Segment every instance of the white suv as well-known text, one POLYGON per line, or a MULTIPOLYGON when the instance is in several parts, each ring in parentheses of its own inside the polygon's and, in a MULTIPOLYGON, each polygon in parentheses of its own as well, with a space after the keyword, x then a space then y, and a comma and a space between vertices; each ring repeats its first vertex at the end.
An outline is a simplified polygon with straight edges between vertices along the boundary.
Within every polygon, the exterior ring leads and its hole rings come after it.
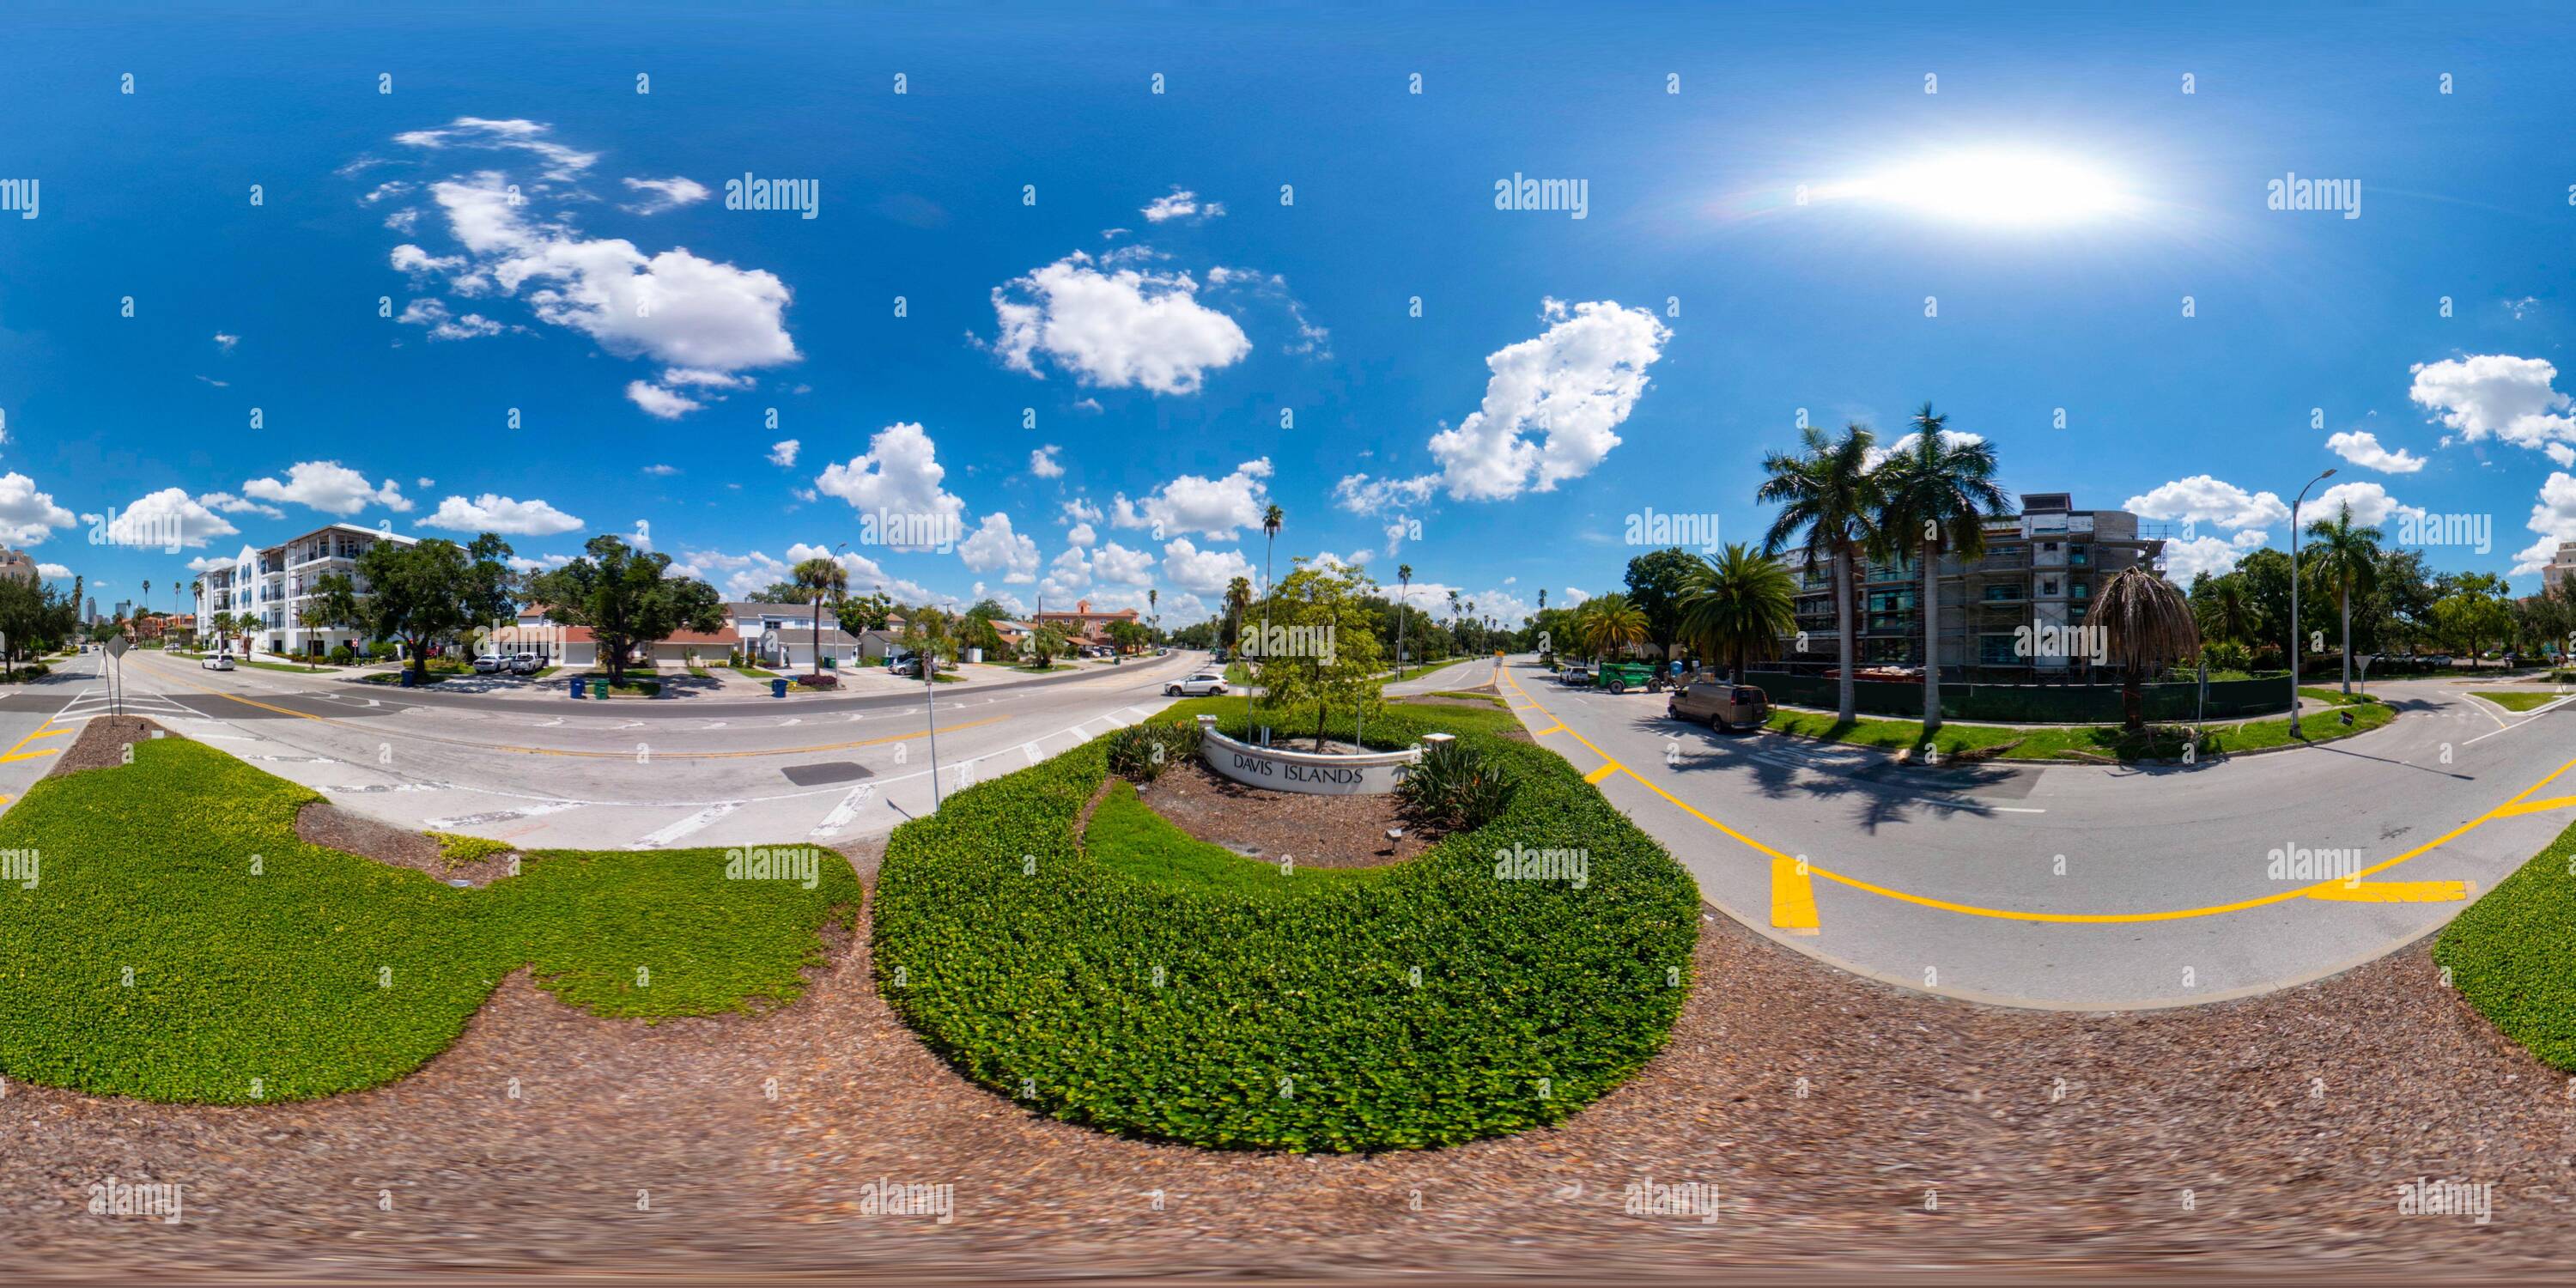
POLYGON ((1184 679, 1167 683, 1165 690, 1166 696, 1183 696, 1187 697, 1221 695, 1228 693, 1226 681, 1221 673, 1212 671, 1202 671, 1184 679))

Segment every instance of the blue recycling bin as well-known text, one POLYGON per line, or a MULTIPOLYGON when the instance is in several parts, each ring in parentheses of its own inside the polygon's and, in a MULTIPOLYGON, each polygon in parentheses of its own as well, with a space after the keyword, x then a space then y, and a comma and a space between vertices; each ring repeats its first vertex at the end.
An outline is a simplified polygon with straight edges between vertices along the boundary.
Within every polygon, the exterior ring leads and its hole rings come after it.
POLYGON ((785 698, 788 689, 789 681, 784 678, 772 678, 770 682, 773 698, 785 698))
POLYGON ((414 673, 407 668, 399 673, 399 686, 406 688, 415 687, 416 679, 414 673))
POLYGON ((582 679, 575 677, 568 681, 571 698, 580 699, 585 697, 584 685, 582 679))

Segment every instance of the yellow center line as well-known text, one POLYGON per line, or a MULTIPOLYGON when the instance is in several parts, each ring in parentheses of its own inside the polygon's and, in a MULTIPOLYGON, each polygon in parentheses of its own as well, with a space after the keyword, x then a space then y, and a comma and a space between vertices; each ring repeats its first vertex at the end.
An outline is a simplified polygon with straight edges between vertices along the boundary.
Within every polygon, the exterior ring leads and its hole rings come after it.
MULTIPOLYGON (((2015 921, 2068 924, 2118 924, 2168 921, 2244 911, 2307 897, 2333 899, 2328 887, 2344 887, 2348 878, 2330 878, 2314 884, 2237 901, 2200 907, 2137 913, 2095 914, 2033 912, 1956 903, 1882 886, 1808 863, 1805 871, 1845 886, 1902 902, 1960 914, 2015 921)), ((2573 759, 2509 801, 2425 843, 2353 875, 2356 879, 2385 871, 2435 849, 2500 816, 2576 766, 2573 759)), ((1615 766, 1662 798, 1722 833, 1775 860, 1790 857, 1714 819, 1624 766, 1615 766)), ((1569 727, 1568 734, 1608 760, 1600 748, 1569 727)), ((2557 801, 2533 802, 2532 809, 2553 806, 2557 801)), ((1533 699, 1531 706, 1547 711, 1533 699)), ((2576 798, 2557 798, 2575 804, 2576 798)))
MULTIPOLYGON (((792 748, 757 750, 649 753, 656 759, 721 759, 803 754, 861 748, 928 737, 930 730, 875 738, 792 748)), ((596 751, 479 743, 418 733, 403 733, 406 738, 474 749, 522 754, 580 758, 632 759, 634 751, 596 751)), ((171 676, 163 677, 203 692, 271 712, 352 729, 362 727, 337 719, 275 706, 171 676)), ((995 716, 943 726, 944 731, 955 731, 1006 721, 1009 716, 995 716)))

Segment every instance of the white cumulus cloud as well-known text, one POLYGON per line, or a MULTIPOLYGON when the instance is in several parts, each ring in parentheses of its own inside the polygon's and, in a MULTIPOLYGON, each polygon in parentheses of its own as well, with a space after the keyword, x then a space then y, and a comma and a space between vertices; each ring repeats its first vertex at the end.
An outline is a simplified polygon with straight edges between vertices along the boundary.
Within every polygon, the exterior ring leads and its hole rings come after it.
POLYGON ((2263 527, 2287 522, 2290 510, 2277 494, 2267 491, 2253 493, 2204 473, 2164 484, 2145 494, 2128 498, 2123 507, 2147 519, 2205 524, 2228 529, 2263 527))
MULTIPOLYGON (((941 487, 946 471, 937 461, 935 444, 920 424, 907 422, 889 425, 872 437, 868 451, 845 462, 828 465, 813 483, 819 493, 841 498, 862 515, 890 516, 915 525, 910 532, 956 532, 963 527, 964 501, 941 487)), ((929 545, 894 545, 898 549, 924 549, 929 545)))
POLYGON ((1198 302, 1198 284, 1185 272, 1161 273, 1121 264, 1111 267, 1079 251, 993 289, 991 297, 1000 330, 991 346, 1009 368, 1040 376, 1040 357, 1073 374, 1079 383, 1109 388, 1141 387, 1158 394, 1194 394, 1208 371, 1233 365, 1248 354, 1251 342, 1233 318, 1198 302))
POLYGON ((374 503, 396 512, 409 512, 414 504, 401 494, 398 480, 387 479, 380 485, 370 484, 364 475, 333 460, 299 462, 291 467, 284 483, 272 477, 246 480, 241 494, 257 500, 298 504, 314 510, 342 516, 355 514, 374 503))
POLYGON ((2373 433, 2366 431, 2337 432, 2327 439, 2327 447, 2349 463, 2365 468, 2393 474, 2418 472, 2426 464, 2425 458, 2413 455, 2401 449, 2392 451, 2383 447, 2373 433))
POLYGON ((446 496, 434 513, 420 521, 421 526, 477 533, 486 531, 510 535, 555 535, 582 528, 582 521, 537 498, 522 501, 488 492, 470 500, 461 496, 446 496))
POLYGON ((1274 473, 1267 457, 1242 463, 1228 475, 1215 479, 1183 474, 1135 503, 1121 493, 1112 498, 1111 521, 1120 528, 1154 528, 1158 537, 1194 532, 1219 540, 1235 540, 1238 528, 1259 527, 1268 499, 1266 480, 1274 473))
POLYGON ((2554 389, 2555 366, 2543 359, 2500 355, 2478 355, 2412 366, 2411 400, 2435 413, 2441 423, 2473 442, 2493 436, 2516 445, 2536 449, 2554 441, 2576 441, 2576 420, 2566 414, 2570 397, 2554 389))

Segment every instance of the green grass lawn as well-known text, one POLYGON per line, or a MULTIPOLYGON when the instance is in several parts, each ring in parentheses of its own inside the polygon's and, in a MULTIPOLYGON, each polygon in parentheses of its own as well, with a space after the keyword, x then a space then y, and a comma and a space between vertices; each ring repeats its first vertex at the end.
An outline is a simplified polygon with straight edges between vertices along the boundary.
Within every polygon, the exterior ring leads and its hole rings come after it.
POLYGON ((2505 1035, 2557 1070, 2576 1072, 2576 957, 2568 949, 2576 934, 2576 826, 2571 826, 2544 850, 2484 895, 2443 929, 2433 948, 2434 959, 2450 972, 2452 986, 2505 1035))
POLYGON ((2376 702, 2376 698, 2367 696, 2357 691, 2351 695, 2345 695, 2339 689, 2314 686, 2301 686, 2296 692, 2303 698, 2338 706, 2353 705, 2366 702, 2376 702))
POLYGON ((1114 781, 1085 832, 1085 843, 1107 870, 1162 886, 1259 899, 1295 898, 1327 886, 1366 879, 1386 869, 1333 869, 1290 865, 1285 873, 1277 863, 1242 856, 1221 846, 1195 839, 1142 803, 1131 783, 1114 781))
MULTIPOLYGON (((1994 758, 2015 761, 2057 761, 2074 751, 2124 760, 2179 758, 2187 740, 2187 728, 2169 725, 2152 726, 2152 738, 2126 736, 2115 726, 2070 726, 2012 727, 1944 724, 1932 741, 1941 757, 2013 744, 1994 758)), ((1917 721, 1864 718, 1848 726, 1838 724, 1835 714, 1775 708, 1767 727, 1784 733, 1893 751, 1923 746, 1922 725, 1917 721)), ((2290 744, 2288 718, 2209 726, 2202 754, 2247 751, 2290 744)), ((2397 713, 2375 700, 2347 707, 2355 722, 2347 727, 2333 714, 2303 718, 2307 743, 2327 742, 2385 726, 2397 713)))
POLYGON ((780 678, 778 674, 755 666, 740 664, 733 664, 730 669, 743 676, 758 680, 764 680, 780 678))
POLYGON ((2525 712, 2558 700, 2560 695, 2548 692, 2510 691, 2472 691, 2473 696, 2480 697, 2515 712, 2525 712))
POLYGON ((1508 704, 1502 698, 1490 693, 1474 691, 1437 691, 1427 696, 1471 700, 1488 704, 1498 708, 1506 708, 1508 704))
POLYGON ((91 1093, 193 1103, 246 1103, 319 1097, 393 1082, 447 1048, 504 975, 523 966, 557 999, 607 1017, 653 1018, 763 1009, 802 995, 802 969, 824 960, 819 931, 829 919, 852 920, 861 896, 846 864, 824 851, 813 891, 786 880, 727 880, 725 850, 530 853, 519 875, 479 889, 452 888, 428 874, 301 842, 292 828, 296 810, 317 795, 194 742, 167 738, 137 744, 133 763, 41 781, 0 819, 0 848, 40 855, 36 885, 0 884, 0 1075, 91 1093))

